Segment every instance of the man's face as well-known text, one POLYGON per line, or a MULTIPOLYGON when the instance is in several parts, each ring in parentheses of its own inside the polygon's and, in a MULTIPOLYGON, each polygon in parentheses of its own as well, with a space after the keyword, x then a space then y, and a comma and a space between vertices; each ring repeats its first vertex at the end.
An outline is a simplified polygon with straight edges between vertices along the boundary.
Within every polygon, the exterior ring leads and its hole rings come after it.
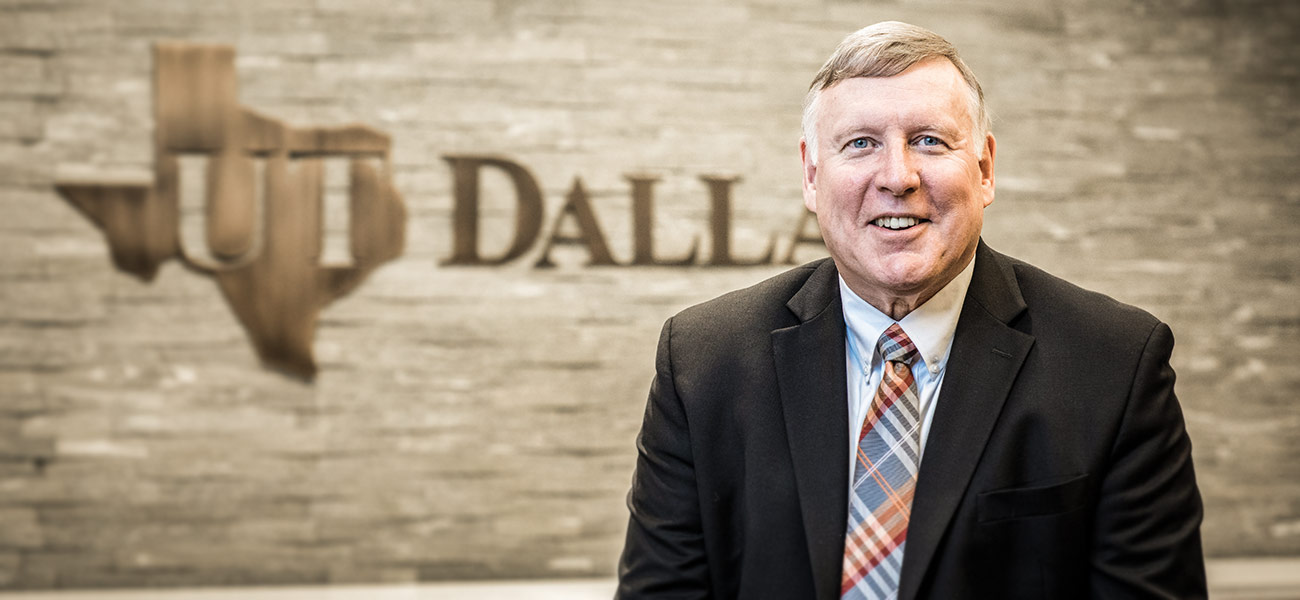
POLYGON ((994 200, 994 140, 991 134, 976 140, 967 87, 956 67, 945 58, 919 62, 896 76, 846 79, 821 92, 816 114, 816 160, 805 143, 801 143, 804 200, 808 209, 816 213, 825 243, 850 288, 886 313, 900 317, 888 307, 905 298, 906 313, 933 295, 965 267, 975 251, 982 226, 983 209, 994 200))

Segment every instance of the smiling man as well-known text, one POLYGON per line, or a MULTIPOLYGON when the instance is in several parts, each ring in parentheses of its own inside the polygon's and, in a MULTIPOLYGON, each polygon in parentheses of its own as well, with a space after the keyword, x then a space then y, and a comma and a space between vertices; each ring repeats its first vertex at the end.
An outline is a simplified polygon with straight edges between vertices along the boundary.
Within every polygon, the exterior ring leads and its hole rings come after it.
POLYGON ((1140 310, 1077 287, 988 248, 980 240, 984 211, 994 200, 995 143, 979 83, 949 42, 927 29, 885 21, 846 37, 814 79, 805 103, 802 143, 804 202, 816 215, 831 257, 679 313, 665 324, 638 446, 639 456, 628 503, 631 515, 619 572, 620 598, 1180 598, 1206 597, 1199 532, 1202 510, 1169 360, 1173 342, 1168 326, 1140 310))

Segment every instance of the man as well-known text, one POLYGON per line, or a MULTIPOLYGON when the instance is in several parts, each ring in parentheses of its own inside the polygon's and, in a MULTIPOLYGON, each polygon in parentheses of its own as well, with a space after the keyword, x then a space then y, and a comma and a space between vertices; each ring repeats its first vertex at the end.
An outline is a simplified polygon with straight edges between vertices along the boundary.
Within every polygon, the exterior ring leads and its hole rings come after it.
POLYGON ((1202 510, 1169 360, 1173 342, 1168 327, 1143 311, 1081 289, 987 248, 980 240, 983 211, 993 200, 996 147, 977 80, 945 39, 918 27, 887 21, 848 36, 814 79, 806 103, 802 150, 804 202, 816 215, 831 257, 692 308, 667 321, 661 337, 629 504, 631 516, 620 568, 620 598, 1202 598, 1206 596, 1199 532, 1202 510))

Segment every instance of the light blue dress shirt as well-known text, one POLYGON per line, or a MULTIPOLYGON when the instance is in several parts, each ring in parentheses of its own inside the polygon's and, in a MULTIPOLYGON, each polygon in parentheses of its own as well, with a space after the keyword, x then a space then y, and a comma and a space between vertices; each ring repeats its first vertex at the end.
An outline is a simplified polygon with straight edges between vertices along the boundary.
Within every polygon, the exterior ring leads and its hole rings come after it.
MULTIPOLYGON (((973 273, 974 258, 952 281, 931 298, 897 322, 918 349, 919 357, 911 366, 918 390, 922 417, 921 439, 922 456, 937 403, 957 323, 973 273)), ((839 282, 844 315, 847 328, 845 356, 847 369, 849 426, 850 430, 849 465, 854 464, 861 429, 883 374, 884 362, 876 348, 878 338, 896 321, 859 297, 840 276, 839 282)), ((851 493, 853 473, 850 468, 848 485, 851 493)))

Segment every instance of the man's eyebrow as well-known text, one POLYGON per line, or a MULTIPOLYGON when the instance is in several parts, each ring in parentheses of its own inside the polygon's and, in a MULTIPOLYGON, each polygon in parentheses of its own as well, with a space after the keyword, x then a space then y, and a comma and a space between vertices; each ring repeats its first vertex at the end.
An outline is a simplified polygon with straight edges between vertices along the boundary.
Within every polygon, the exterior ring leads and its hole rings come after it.
POLYGON ((836 131, 833 131, 829 137, 832 140, 838 142, 845 142, 858 137, 879 135, 878 129, 869 125, 863 124, 855 124, 836 131))
POLYGON ((961 133, 960 128, 951 125, 947 125, 936 123, 926 123, 915 128, 915 131, 935 131, 954 138, 961 137, 961 133))

